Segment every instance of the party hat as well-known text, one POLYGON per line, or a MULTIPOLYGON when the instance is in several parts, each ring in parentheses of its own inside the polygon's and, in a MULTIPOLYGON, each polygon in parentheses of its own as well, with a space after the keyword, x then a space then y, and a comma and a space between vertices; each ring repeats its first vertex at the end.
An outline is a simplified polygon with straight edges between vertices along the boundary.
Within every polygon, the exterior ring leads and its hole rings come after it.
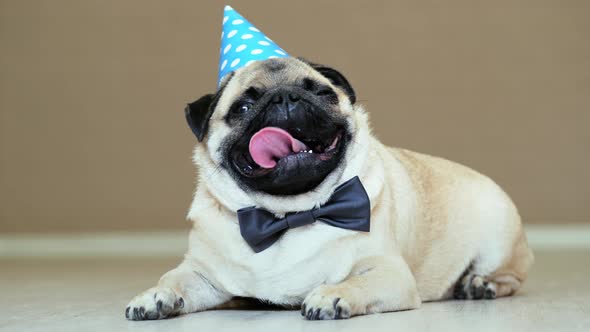
POLYGON ((280 57, 290 57, 287 53, 230 6, 225 6, 222 26, 221 45, 219 67, 218 86, 225 75, 238 69, 249 65, 255 61, 263 60, 280 57))

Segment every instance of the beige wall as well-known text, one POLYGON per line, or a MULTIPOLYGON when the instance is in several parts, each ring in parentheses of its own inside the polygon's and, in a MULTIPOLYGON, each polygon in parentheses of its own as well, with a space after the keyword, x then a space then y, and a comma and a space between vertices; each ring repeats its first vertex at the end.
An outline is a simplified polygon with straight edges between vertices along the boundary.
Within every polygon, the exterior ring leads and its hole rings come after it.
MULTIPOLYGON (((346 74, 371 114, 376 132, 384 142, 459 161, 492 176, 513 196, 527 223, 590 222, 590 0, 414 1, 229 1, 229 2, 290 53, 335 66, 346 74)), ((0 0, 0 232, 176 229, 189 226, 184 219, 194 186, 194 172, 189 155, 195 140, 182 117, 184 104, 215 88, 222 1, 66 0, 38 1, 0 0)))

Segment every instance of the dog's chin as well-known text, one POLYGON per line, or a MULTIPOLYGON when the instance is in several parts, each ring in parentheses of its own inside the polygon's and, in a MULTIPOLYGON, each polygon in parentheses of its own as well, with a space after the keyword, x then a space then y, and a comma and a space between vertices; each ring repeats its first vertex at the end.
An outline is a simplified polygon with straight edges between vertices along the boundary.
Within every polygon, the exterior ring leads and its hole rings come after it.
POLYGON ((337 169, 342 161, 351 136, 344 127, 335 126, 327 132, 307 134, 305 138, 299 137, 314 148, 296 153, 291 154, 276 160, 276 165, 272 168, 262 168, 255 163, 246 147, 238 145, 230 150, 229 158, 232 170, 241 186, 248 190, 266 193, 272 195, 298 195, 312 190, 322 183, 326 177, 337 169))

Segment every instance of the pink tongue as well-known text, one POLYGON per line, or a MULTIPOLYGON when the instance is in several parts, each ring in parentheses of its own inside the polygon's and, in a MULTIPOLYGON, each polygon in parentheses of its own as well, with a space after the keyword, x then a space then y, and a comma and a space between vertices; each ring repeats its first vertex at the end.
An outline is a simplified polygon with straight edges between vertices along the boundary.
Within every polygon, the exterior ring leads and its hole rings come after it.
POLYGON ((265 127, 253 135, 249 144, 249 151, 254 161, 260 166, 264 168, 272 168, 276 166, 276 160, 307 149, 306 145, 300 141, 294 138, 286 131, 282 129, 274 127, 265 127))

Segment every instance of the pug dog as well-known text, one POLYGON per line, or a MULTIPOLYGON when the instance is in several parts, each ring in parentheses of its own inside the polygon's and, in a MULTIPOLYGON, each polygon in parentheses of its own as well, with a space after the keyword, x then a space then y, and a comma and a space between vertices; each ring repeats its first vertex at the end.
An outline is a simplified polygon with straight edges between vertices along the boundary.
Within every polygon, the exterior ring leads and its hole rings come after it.
POLYGON ((521 286, 533 261, 516 207, 504 191, 488 177, 451 161, 382 144, 371 131, 367 112, 356 101, 355 92, 345 77, 335 69, 296 58, 277 58, 253 63, 225 76, 216 94, 207 94, 186 108, 187 120, 199 142, 194 150, 194 162, 199 167, 198 184, 187 218, 194 223, 189 238, 189 249, 179 266, 163 275, 156 285, 133 298, 124 312, 129 320, 152 320, 211 309, 233 307, 243 298, 252 298, 281 306, 301 308, 301 315, 308 320, 346 319, 353 316, 419 308, 422 302, 452 299, 476 300, 510 296, 521 286))

